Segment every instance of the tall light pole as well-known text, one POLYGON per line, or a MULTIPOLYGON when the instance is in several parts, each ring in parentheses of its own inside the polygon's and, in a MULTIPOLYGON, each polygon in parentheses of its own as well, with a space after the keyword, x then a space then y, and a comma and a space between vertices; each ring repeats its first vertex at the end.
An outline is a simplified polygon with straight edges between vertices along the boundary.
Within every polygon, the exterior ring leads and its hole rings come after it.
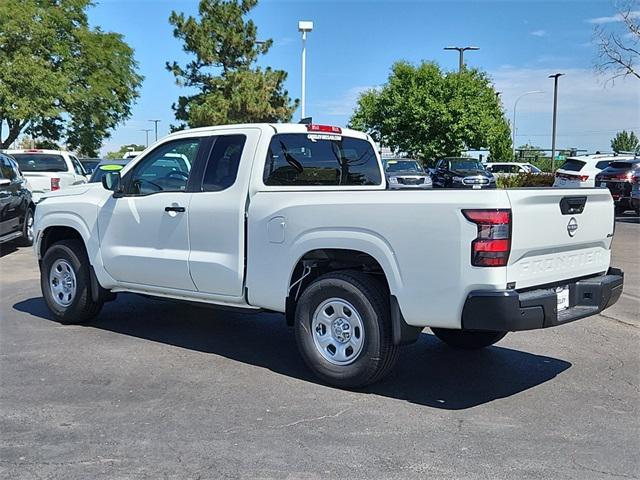
POLYGON ((512 125, 512 137, 513 155, 515 160, 516 152, 516 111, 518 103, 522 98, 528 95, 533 94, 541 94, 545 92, 538 90, 533 91, 529 91, 522 94, 517 98, 514 104, 513 116, 512 125))
POLYGON ((154 120, 149 120, 149 121, 154 123, 155 135, 155 140, 157 143, 158 137, 158 123, 162 121, 160 120, 152 119, 154 120))
POLYGON ((149 132, 152 130, 150 129, 141 129, 139 130, 145 132, 146 136, 146 147, 148 147, 148 143, 149 132))
POLYGON ((302 34, 302 62, 301 69, 302 67, 301 92, 301 118, 304 119, 306 115, 305 106, 306 108, 306 41, 307 33, 313 30, 313 21, 299 21, 298 25, 298 29, 302 34))
POLYGON ((556 140, 556 134, 557 112, 557 103, 558 85, 558 81, 559 77, 565 75, 562 73, 556 73, 548 76, 548 78, 554 78, 554 97, 553 112, 552 135, 552 172, 556 171, 555 170, 555 162, 556 140))
POLYGON ((453 46, 449 46, 444 48, 444 50, 455 50, 459 52, 459 72, 462 72, 464 68, 464 52, 468 50, 479 50, 479 47, 474 46, 458 47, 453 46))

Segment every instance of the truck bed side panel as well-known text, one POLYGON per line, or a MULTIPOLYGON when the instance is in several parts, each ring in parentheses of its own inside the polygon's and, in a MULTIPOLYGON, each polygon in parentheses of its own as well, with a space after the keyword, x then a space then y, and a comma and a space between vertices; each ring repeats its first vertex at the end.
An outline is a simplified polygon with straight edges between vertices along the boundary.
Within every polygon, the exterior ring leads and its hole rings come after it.
POLYGON ((249 207, 247 285, 250 304, 283 312, 293 270, 300 258, 311 250, 325 248, 346 249, 364 252, 374 257, 384 270, 392 293, 397 296, 406 321, 413 325, 459 328, 463 304, 469 291, 481 289, 504 289, 506 285, 506 268, 477 268, 470 265, 470 246, 477 233, 477 227, 462 216, 461 208, 509 208, 508 198, 504 191, 434 191, 421 192, 403 191, 348 191, 314 192, 271 191, 259 192, 252 197, 249 207))

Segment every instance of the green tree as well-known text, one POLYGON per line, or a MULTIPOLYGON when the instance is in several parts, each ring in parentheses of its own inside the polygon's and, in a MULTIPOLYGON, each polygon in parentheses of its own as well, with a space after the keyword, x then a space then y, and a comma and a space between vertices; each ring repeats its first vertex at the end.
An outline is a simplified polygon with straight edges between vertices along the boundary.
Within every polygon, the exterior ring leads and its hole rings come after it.
POLYGON ((121 35, 89 27, 86 10, 91 4, 90 0, 1 0, 0 5, 0 126, 4 123, 8 126, 8 135, 3 139, 0 131, 0 148, 6 148, 23 133, 51 142, 57 142, 64 138, 67 145, 85 155, 93 156, 116 125, 129 117, 131 105, 137 96, 142 77, 137 74, 133 51, 123 40, 121 35))
POLYGON ((427 159, 459 154, 465 149, 489 148, 493 159, 511 158, 510 128, 490 81, 486 74, 477 70, 444 73, 436 63, 424 62, 417 66, 404 62, 397 62, 393 66, 387 82, 382 88, 365 91, 360 97, 349 123, 351 127, 368 131, 374 139, 396 150, 427 159))
POLYGON ((197 90, 194 95, 180 96, 173 106, 176 118, 182 123, 172 129, 232 123, 289 121, 298 104, 298 100, 291 100, 283 86, 288 74, 283 70, 263 69, 254 66, 259 56, 267 53, 272 44, 271 38, 257 43, 257 28, 252 20, 245 20, 245 17, 256 4, 258 0, 201 0, 199 4, 199 18, 185 17, 183 13, 172 12, 169 21, 174 27, 174 36, 183 41, 183 49, 196 57, 182 67, 176 62, 167 62, 166 68, 175 75, 177 84, 197 90))
POLYGON ((106 157, 108 159, 119 159, 124 157, 125 153, 132 151, 143 151, 146 147, 142 145, 132 144, 128 144, 120 147, 120 149, 116 151, 107 152, 106 157))
POLYGON ((615 153, 627 152, 640 153, 640 141, 636 135, 633 131, 628 132, 624 130, 617 133, 611 141, 611 147, 615 153))

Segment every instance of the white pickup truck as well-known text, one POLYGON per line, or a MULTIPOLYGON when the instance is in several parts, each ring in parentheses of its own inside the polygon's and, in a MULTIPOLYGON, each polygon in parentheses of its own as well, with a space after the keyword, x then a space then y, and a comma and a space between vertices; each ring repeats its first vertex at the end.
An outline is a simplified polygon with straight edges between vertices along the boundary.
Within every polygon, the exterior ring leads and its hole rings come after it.
POLYGON ((177 132, 151 146, 119 172, 109 172, 101 184, 80 185, 46 195, 36 208, 34 247, 40 264, 42 293, 51 312, 62 323, 84 322, 98 314, 104 302, 115 298, 117 292, 128 292, 243 309, 281 312, 294 328, 299 350, 309 367, 324 381, 341 387, 360 387, 381 379, 394 365, 401 345, 415 341, 424 327, 430 327, 438 338, 455 348, 483 348, 500 340, 507 332, 551 327, 596 314, 616 302, 622 292, 623 272, 610 266, 614 218, 612 199, 607 189, 386 190, 385 176, 371 138, 363 133, 325 125, 283 124, 252 124, 202 128, 177 132))

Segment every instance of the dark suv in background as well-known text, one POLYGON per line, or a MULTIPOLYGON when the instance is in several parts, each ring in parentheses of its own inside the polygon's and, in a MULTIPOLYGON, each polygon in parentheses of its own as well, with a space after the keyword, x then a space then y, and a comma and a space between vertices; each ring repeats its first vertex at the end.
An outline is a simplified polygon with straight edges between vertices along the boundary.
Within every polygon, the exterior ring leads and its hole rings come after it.
POLYGON ((634 170, 640 169, 640 157, 633 160, 615 161, 609 164, 610 165, 595 176, 595 187, 607 187, 610 191, 614 201, 616 213, 620 214, 626 211, 634 208, 631 200, 631 196, 634 179, 634 170))
POLYGON ((33 242, 33 216, 35 207, 33 203, 27 180, 23 176, 15 160, 9 155, 0 153, 0 245, 11 240, 18 240, 22 246, 30 246, 33 242))
POLYGON ((496 181, 494 176, 489 172, 485 168, 480 161, 472 158, 460 157, 450 157, 439 160, 436 164, 435 172, 432 176, 433 188, 470 188, 474 189, 489 188, 496 188, 496 181))

